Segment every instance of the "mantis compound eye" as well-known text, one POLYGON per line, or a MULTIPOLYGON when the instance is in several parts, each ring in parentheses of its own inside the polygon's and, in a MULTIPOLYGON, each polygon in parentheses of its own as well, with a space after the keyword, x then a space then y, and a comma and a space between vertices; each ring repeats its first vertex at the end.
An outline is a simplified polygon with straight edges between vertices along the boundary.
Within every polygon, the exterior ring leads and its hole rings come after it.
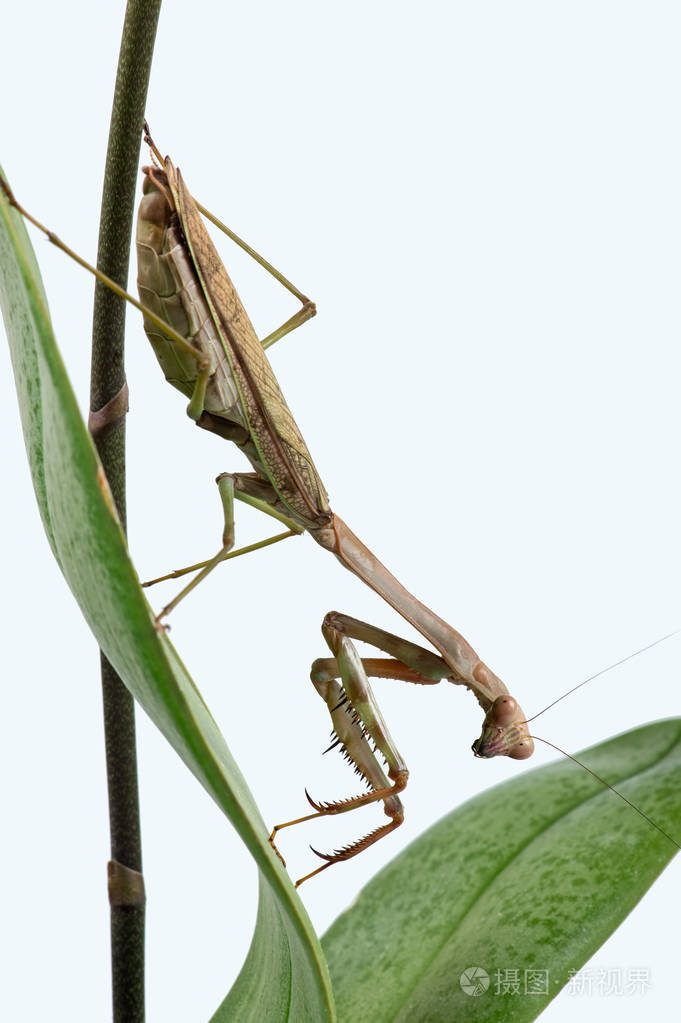
POLYGON ((511 723, 518 715, 518 703, 513 697, 507 695, 497 697, 490 710, 490 716, 491 722, 501 727, 504 727, 511 723))
POLYGON ((511 748, 508 753, 509 758, 513 759, 522 760, 526 759, 531 756, 534 751, 534 743, 530 736, 522 739, 511 748))

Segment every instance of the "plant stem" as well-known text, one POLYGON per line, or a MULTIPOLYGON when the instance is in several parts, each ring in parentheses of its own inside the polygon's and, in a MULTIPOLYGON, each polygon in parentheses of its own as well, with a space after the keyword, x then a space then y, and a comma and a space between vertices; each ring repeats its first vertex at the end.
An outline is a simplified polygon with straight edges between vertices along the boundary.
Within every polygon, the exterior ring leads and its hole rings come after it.
MULTIPOLYGON (((114 670, 102 655, 102 681, 112 861, 109 865, 109 896, 111 907, 111 944, 114 1023, 144 1023, 144 899, 133 699, 114 670)), ((122 35, 109 136, 102 201, 97 266, 124 287, 127 282, 135 187, 139 161, 142 127, 160 0, 129 0, 122 35)), ((97 283, 94 304, 90 402, 93 437, 125 529, 125 413, 127 409, 127 392, 123 362, 124 348, 125 302, 97 283)))

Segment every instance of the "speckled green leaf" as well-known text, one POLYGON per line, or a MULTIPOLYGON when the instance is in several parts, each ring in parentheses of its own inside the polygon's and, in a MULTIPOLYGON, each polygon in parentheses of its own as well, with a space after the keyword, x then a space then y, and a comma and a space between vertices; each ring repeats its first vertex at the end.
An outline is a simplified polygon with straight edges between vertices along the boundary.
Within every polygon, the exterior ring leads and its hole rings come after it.
MULTIPOLYGON (((447 816, 403 852, 364 889, 352 907, 335 922, 322 941, 330 966, 340 1023, 453 1023, 533 1020, 632 909, 677 850, 673 844, 574 763, 564 761, 525 774, 486 793, 447 816), (523 987, 525 970, 548 972, 548 992, 521 996, 495 993, 495 970, 518 969, 523 987), (488 990, 476 998, 464 993, 459 981, 463 971, 480 966, 491 978, 488 990)), ((681 718, 647 725, 586 751, 579 757, 639 806, 668 833, 681 837, 681 718)))
POLYGON ((333 1018, 328 977, 319 945, 303 907, 288 878, 268 846, 266 829, 249 791, 210 712, 167 638, 159 636, 127 553, 124 536, 115 517, 103 473, 87 431, 83 424, 53 337, 45 295, 23 222, 0 192, 0 302, 9 340, 26 447, 42 520, 55 557, 100 646, 135 697, 236 828, 260 868, 260 909, 252 947, 240 978, 216 1019, 319 1022, 333 1018))

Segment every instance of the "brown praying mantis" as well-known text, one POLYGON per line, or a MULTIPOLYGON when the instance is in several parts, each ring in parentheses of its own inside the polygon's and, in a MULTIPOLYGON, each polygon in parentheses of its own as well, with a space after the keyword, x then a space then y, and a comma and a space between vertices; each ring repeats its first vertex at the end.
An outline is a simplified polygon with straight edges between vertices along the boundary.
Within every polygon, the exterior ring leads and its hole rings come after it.
MULTIPOLYGON (((269 837, 273 848, 279 829, 319 817, 344 813, 373 802, 382 802, 389 822, 331 854, 319 854, 324 863, 298 881, 297 885, 336 863, 350 859, 397 828, 405 818, 399 795, 407 785, 408 771, 373 696, 369 678, 389 678, 426 686, 445 680, 472 690, 485 714, 481 734, 472 746, 475 756, 526 759, 535 750, 525 715, 502 681, 480 659, 467 640, 410 594, 331 509, 326 491, 265 354, 266 349, 315 314, 315 305, 248 245, 195 202, 170 158, 163 158, 146 129, 145 137, 155 162, 144 170, 144 191, 137 228, 140 303, 97 272, 97 276, 143 311, 145 329, 167 380, 189 398, 188 415, 199 426, 235 443, 251 462, 252 473, 222 473, 217 479, 225 520, 222 545, 213 559, 191 567, 199 573, 156 617, 157 624, 223 560, 305 531, 385 600, 429 642, 437 653, 336 611, 326 615, 321 629, 332 656, 314 661, 310 675, 332 718, 334 742, 369 788, 360 795, 334 802, 316 802, 308 796, 313 812, 275 827, 269 837), (301 301, 300 311, 260 341, 204 226, 202 212, 301 301), (251 505, 284 524, 285 531, 242 550, 234 550, 234 498, 251 505), (360 658, 354 643, 359 641, 374 645, 387 657, 360 658)), ((5 185, 9 200, 38 227, 45 230, 18 205, 5 185)))
POLYGON ((189 397, 188 415, 200 426, 236 443, 253 465, 253 474, 220 474, 217 482, 226 515, 222 547, 184 590, 161 613, 161 618, 228 555, 234 543, 234 497, 282 521, 288 528, 273 541, 305 530, 391 605, 431 643, 439 655, 347 615, 329 613, 321 628, 333 657, 313 662, 311 680, 328 707, 334 730, 334 742, 368 785, 370 791, 341 801, 319 804, 308 797, 314 812, 274 828, 270 843, 281 828, 320 816, 341 813, 380 800, 390 821, 339 851, 323 855, 324 864, 307 877, 363 851, 403 823, 404 812, 398 795, 407 785, 408 769, 390 734, 372 692, 368 677, 382 677, 427 685, 446 680, 469 687, 486 713, 482 731, 472 748, 479 757, 504 755, 523 760, 535 749, 522 711, 501 680, 486 666, 462 636, 410 594, 331 509, 324 486, 267 359, 265 349, 315 314, 315 306, 256 253, 247 251, 301 300, 301 310, 261 342, 202 222, 199 209, 169 157, 163 159, 147 131, 145 138, 160 165, 145 168, 144 192, 137 225, 138 285, 141 302, 156 314, 153 321, 145 314, 145 329, 167 380, 189 397), (360 658, 352 641, 368 642, 390 656, 383 658, 360 658), (183 344, 167 334, 168 322, 182 338, 183 344))

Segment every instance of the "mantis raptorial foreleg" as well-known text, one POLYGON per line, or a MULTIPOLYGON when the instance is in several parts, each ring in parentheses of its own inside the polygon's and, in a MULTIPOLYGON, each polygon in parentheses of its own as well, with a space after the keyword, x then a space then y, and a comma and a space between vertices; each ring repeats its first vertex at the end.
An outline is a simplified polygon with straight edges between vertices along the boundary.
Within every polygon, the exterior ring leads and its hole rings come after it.
POLYGON ((408 769, 391 736, 369 684, 369 677, 392 679, 423 685, 436 684, 451 675, 451 670, 444 660, 426 649, 369 624, 337 612, 330 612, 325 617, 321 630, 334 657, 317 659, 313 664, 310 675, 313 685, 326 704, 333 723, 332 742, 327 751, 337 747, 370 787, 370 792, 333 802, 317 802, 305 793, 315 812, 274 827, 269 841, 280 856, 275 844, 276 834, 283 828, 319 817, 340 814, 382 799, 385 813, 391 820, 358 840, 330 854, 315 853, 327 862, 296 882, 296 887, 333 864, 350 859, 369 847, 402 824, 404 813, 398 794, 405 788, 408 780, 408 769), (353 640, 369 643, 390 654, 390 658, 360 658, 353 640), (379 753, 387 766, 387 777, 378 758, 379 753))

